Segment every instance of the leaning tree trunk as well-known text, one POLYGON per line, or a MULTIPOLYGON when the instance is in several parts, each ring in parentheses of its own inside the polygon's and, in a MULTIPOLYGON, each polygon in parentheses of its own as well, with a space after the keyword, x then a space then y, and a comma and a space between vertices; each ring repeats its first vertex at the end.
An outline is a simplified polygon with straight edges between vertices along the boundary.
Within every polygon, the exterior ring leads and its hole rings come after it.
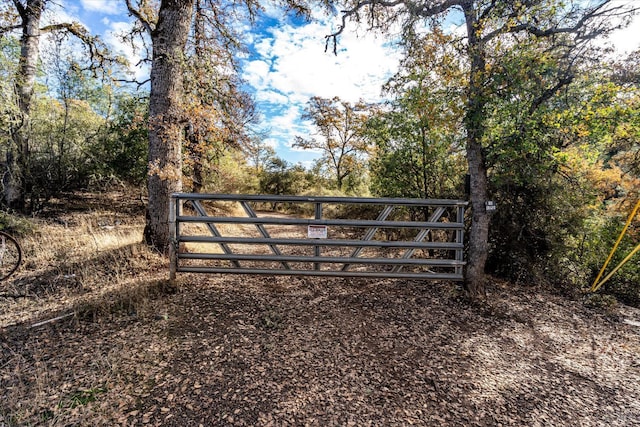
POLYGON ((469 298, 476 300, 483 299, 485 295, 485 268, 489 247, 488 241, 489 233, 489 215, 486 209, 486 204, 488 192, 488 182, 484 151, 482 145, 482 140, 485 128, 484 113, 486 101, 483 87, 485 78, 485 59, 484 46, 478 35, 476 26, 478 21, 472 6, 467 6, 465 10, 465 17, 467 25, 468 44, 470 63, 470 76, 468 92, 467 107, 464 123, 467 135, 467 160, 470 177, 470 200, 472 212, 472 219, 469 235, 468 258, 465 277, 465 285, 469 298))
POLYGON ((171 194, 182 190, 182 145, 184 137, 183 108, 182 104, 183 90, 183 55, 191 23, 193 0, 162 0, 160 7, 156 26, 151 35, 153 48, 149 113, 149 168, 148 185, 149 199, 144 237, 146 242, 163 253, 167 253, 170 243, 168 209, 171 194))
POLYGON ((21 211, 25 209, 27 192, 29 192, 30 136, 30 122, 31 110, 39 53, 40 22, 44 6, 44 0, 29 0, 25 6, 19 9, 22 26, 21 49, 18 72, 15 78, 15 86, 19 115, 19 120, 16 126, 11 129, 12 143, 7 152, 6 164, 7 172, 3 178, 4 192, 3 197, 7 206, 21 211))

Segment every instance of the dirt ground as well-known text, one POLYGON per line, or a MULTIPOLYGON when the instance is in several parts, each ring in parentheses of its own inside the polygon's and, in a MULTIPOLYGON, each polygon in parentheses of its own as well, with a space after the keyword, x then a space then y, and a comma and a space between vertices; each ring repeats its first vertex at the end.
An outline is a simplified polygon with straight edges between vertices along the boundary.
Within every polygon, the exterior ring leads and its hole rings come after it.
MULTIPOLYGON (((93 215, 93 256, 53 256, 46 272, 41 266, 27 266, 0 297, 0 426, 27 425, 299 426, 640 426, 640 310, 621 305, 607 313, 586 307, 579 296, 571 298, 533 286, 525 287, 494 281, 489 285, 489 305, 476 306, 464 302, 458 284, 395 280, 304 278, 291 277, 179 275, 177 286, 168 285, 166 260, 131 243, 95 249, 99 237, 140 226, 103 213, 110 222, 101 229, 93 215)), ((84 222, 76 217, 74 223, 48 220, 47 227, 64 228, 69 235, 84 222)))

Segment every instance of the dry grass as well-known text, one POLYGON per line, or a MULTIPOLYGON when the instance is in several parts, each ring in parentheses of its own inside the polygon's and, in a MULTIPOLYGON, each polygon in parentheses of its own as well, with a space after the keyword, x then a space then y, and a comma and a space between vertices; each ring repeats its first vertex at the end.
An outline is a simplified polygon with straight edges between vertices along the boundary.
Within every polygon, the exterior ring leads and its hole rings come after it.
MULTIPOLYGON (((151 251, 142 241, 143 217, 116 213, 109 210, 100 210, 91 204, 83 211, 32 220, 34 232, 20 238, 24 254, 23 265, 17 274, 2 284, 0 291, 0 327, 36 321, 77 310, 84 305, 110 306, 114 294, 132 295, 137 292, 146 293, 150 283, 156 283, 166 278, 166 260, 151 251)), ((108 197, 104 204, 105 208, 111 208, 108 197)))

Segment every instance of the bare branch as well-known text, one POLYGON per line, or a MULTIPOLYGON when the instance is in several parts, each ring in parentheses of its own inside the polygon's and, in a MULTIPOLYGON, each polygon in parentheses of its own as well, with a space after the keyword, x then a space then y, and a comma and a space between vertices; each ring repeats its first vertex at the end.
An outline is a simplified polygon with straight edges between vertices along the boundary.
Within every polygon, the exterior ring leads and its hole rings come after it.
POLYGON ((77 36, 81 39, 80 34, 83 38, 87 35, 85 30, 80 24, 76 22, 70 23, 60 23, 48 25, 41 28, 40 29, 41 32, 55 32, 60 30, 64 30, 77 36))
POLYGON ((138 89, 147 83, 150 82, 150 78, 142 81, 139 81, 135 79, 116 79, 113 81, 117 82, 130 84, 131 83, 136 84, 138 89))
MULTIPOLYGON (((609 20, 615 17, 626 17, 633 13, 637 12, 640 8, 635 8, 631 9, 623 5, 610 8, 605 7, 610 4, 610 0, 607 0, 584 12, 581 18, 572 25, 568 26, 561 26, 543 29, 529 22, 522 23, 511 27, 505 26, 488 33, 483 37, 483 41, 488 41, 501 34, 525 31, 537 37, 549 37, 554 35, 575 33, 586 26, 587 22, 595 19, 605 17, 609 20)), ((598 31, 594 31, 591 35, 592 37, 605 31, 605 28, 598 31)))
POLYGON ((108 49, 102 42, 99 37, 91 35, 84 26, 76 22, 71 23, 60 23, 48 25, 41 28, 40 31, 45 33, 58 32, 62 31, 71 34, 80 40, 89 51, 90 59, 92 65, 88 68, 94 71, 109 62, 118 62, 110 57, 108 49))
POLYGON ((75 315, 75 313, 71 312, 72 313, 67 313, 50 319, 41 321, 33 324, 30 327, 31 329, 34 328, 62 320, 66 319, 75 315))
POLYGON ((421 17, 426 18, 432 17, 442 13, 456 6, 462 7, 470 1, 467 0, 448 0, 438 3, 434 4, 430 6, 425 6, 421 8, 411 7, 411 3, 405 5, 409 11, 416 14, 421 17))
POLYGON ((18 24, 14 25, 4 27, 0 27, 0 37, 4 36, 4 34, 18 29, 22 28, 22 25, 18 24))
POLYGON ((369 7, 371 14, 369 21, 373 23, 374 11, 375 8, 394 8, 398 6, 403 6, 409 15, 425 18, 433 17, 444 12, 453 7, 457 6, 461 6, 470 0, 445 0, 427 5, 417 5, 409 0, 394 0, 390 1, 378 0, 365 0, 357 3, 353 8, 346 10, 342 10, 341 23, 337 31, 329 35, 325 36, 325 51, 327 50, 331 41, 333 42, 333 53, 337 55, 337 39, 344 31, 347 24, 347 20, 353 17, 357 17, 361 10, 369 7))
POLYGON ((387 1, 367 0, 358 3, 351 9, 342 11, 341 23, 337 31, 332 34, 325 36, 326 41, 325 44, 325 52, 327 51, 330 41, 333 40, 333 51, 334 55, 337 55, 337 38, 345 31, 347 20, 354 15, 357 16, 361 9, 370 6, 373 10, 376 6, 385 7, 394 7, 404 3, 404 0, 387 1))
POLYGON ((149 34, 153 33, 154 28, 153 27, 151 23, 140 13, 140 11, 133 7, 130 0, 126 0, 126 5, 128 10, 130 14, 136 18, 143 26, 149 34))
POLYGON ((26 10, 23 4, 18 0, 13 0, 14 5, 19 14, 23 20, 27 18, 26 15, 26 10))
POLYGON ((563 88, 567 86, 573 82, 575 76, 570 73, 565 76, 559 78, 557 82, 553 87, 545 89, 538 97, 534 99, 529 108, 530 115, 534 113, 541 105, 548 101, 557 93, 563 88))
MULTIPOLYGON (((637 12, 640 8, 631 8, 627 5, 611 7, 611 0, 605 0, 586 11, 573 25, 542 28, 531 22, 525 22, 514 26, 507 24, 484 35, 481 41, 486 42, 502 34, 508 33, 527 32, 538 37, 548 37, 553 35, 575 33, 586 26, 588 21, 600 18, 628 17, 632 14, 637 12)), ((337 55, 337 38, 346 30, 347 21, 356 17, 364 8, 370 8, 372 16, 374 8, 393 8, 401 5, 409 16, 428 18, 436 16, 456 6, 461 7, 469 4, 469 0, 445 0, 418 5, 409 0, 395 0, 389 1, 366 0, 356 3, 352 8, 342 11, 341 22, 337 31, 325 37, 325 52, 333 42, 333 53, 337 55)), ((511 19, 516 19, 523 10, 530 6, 529 2, 524 1, 509 14, 505 17, 507 22, 511 19)), ((500 3, 496 0, 492 0, 483 10, 483 15, 477 20, 482 21, 500 3)), ((602 28, 589 34, 591 38, 608 30, 602 28)), ((370 22, 373 17, 369 17, 370 22)))

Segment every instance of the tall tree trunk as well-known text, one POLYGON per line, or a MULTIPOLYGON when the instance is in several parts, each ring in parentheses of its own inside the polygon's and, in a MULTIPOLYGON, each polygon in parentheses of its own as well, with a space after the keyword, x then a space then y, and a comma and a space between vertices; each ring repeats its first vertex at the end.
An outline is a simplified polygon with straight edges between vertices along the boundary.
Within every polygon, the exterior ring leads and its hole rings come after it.
MULTIPOLYGON (((205 152, 204 139, 200 132, 199 128, 200 124, 196 122, 187 126, 186 130, 188 142, 187 147, 189 157, 192 163, 192 191, 199 194, 204 184, 204 172, 203 159, 205 152)), ((193 22, 194 30, 195 56, 196 66, 203 66, 207 60, 205 56, 206 49, 205 48, 206 37, 205 30, 205 18, 203 10, 202 0, 195 0, 195 13, 193 22)))
POLYGON ((26 196, 29 191, 30 137, 30 125, 31 107, 34 89, 39 53, 40 21, 45 4, 45 0, 29 0, 25 6, 17 6, 20 15, 22 26, 21 51, 18 71, 15 80, 15 87, 20 118, 19 122, 11 131, 13 144, 7 151, 6 161, 8 172, 3 178, 4 190, 4 201, 8 206, 21 211, 25 209, 26 196))
POLYGON ((486 103, 486 98, 484 93, 485 69, 486 63, 485 58, 484 45, 477 35, 477 12, 471 4, 467 2, 464 11, 467 29, 470 64, 470 74, 467 104, 467 109, 464 121, 467 135, 467 159, 470 177, 470 199, 472 211, 472 218, 469 236, 468 262, 465 277, 465 286, 469 297, 476 300, 485 298, 485 279, 484 270, 488 254, 489 216, 486 210, 486 205, 488 190, 488 182, 484 151, 482 145, 482 140, 485 130, 484 111, 486 103))
POLYGON ((170 243, 168 217, 169 203, 171 194, 182 190, 182 145, 184 137, 183 110, 182 102, 183 94, 183 58, 192 16, 193 0, 161 0, 157 23, 151 34, 153 49, 149 113, 149 169, 148 184, 149 200, 146 217, 147 221, 144 233, 145 241, 163 253, 167 253, 170 243))

